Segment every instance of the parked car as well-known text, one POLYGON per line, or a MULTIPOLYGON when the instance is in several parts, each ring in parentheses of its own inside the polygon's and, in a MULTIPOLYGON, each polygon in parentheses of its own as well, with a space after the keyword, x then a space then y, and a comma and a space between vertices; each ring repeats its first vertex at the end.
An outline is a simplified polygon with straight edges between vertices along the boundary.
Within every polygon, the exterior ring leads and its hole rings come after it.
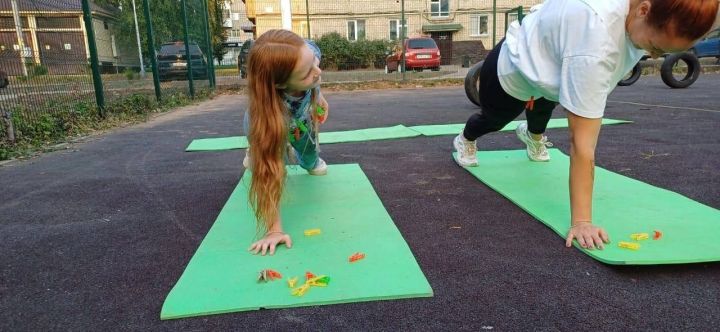
MULTIPOLYGON (((424 37, 420 38, 410 38, 405 41, 405 66, 406 70, 417 70, 430 69, 437 72, 440 69, 441 55, 436 43, 432 38, 424 37)), ((398 46, 393 51, 386 59, 385 71, 388 73, 402 69, 400 64, 402 60, 402 48, 398 46)))
MULTIPOLYGON (((181 80, 188 80, 188 66, 185 45, 183 41, 176 41, 162 44, 157 55, 157 62, 160 81, 181 80)), ((191 43, 189 46, 192 69, 192 75, 194 80, 203 80, 208 79, 208 64, 205 56, 197 44, 191 43)))
POLYGON ((717 57, 720 61, 720 28, 714 30, 708 34, 691 48, 688 52, 694 53, 698 58, 707 57, 717 57))
POLYGON ((247 61, 250 49, 254 42, 252 39, 247 39, 242 45, 239 53, 237 62, 240 75, 243 79, 247 77, 247 61))

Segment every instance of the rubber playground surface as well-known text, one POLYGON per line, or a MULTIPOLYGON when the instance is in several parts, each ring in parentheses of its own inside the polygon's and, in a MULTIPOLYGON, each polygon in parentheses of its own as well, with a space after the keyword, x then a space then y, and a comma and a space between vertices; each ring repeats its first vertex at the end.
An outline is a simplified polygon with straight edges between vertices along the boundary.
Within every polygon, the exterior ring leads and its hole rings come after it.
MULTIPOLYGON (((194 138, 240 136, 246 100, 244 96, 224 95, 207 102, 165 114, 149 122, 89 138, 62 151, 48 153, 30 160, 4 163, 0 173, 0 331, 69 330, 362 330, 711 330, 720 323, 720 263, 624 266, 603 264, 574 248, 565 248, 563 239, 535 218, 455 164, 451 158, 452 136, 428 136, 323 145, 321 155, 330 164, 358 164, 409 248, 432 289, 433 297, 360 302, 241 312, 168 320, 159 319, 163 303, 214 223, 244 172, 241 163, 245 151, 184 152, 194 138)), ((720 75, 702 75, 689 89, 671 90, 656 76, 644 77, 633 86, 617 88, 609 99, 606 117, 634 121, 630 124, 603 126, 595 162, 599 167, 679 194, 710 207, 720 210, 720 75)), ((324 131, 339 131, 401 125, 410 126, 462 123, 478 109, 466 99, 462 87, 325 93, 332 110, 324 131)), ((513 131, 493 133, 479 140, 479 151, 522 149, 513 131)), ((547 130, 550 141, 564 154, 569 154, 566 127, 547 130)), ((627 215, 634 216, 633 206, 626 206, 627 215)), ((613 246, 623 239, 612 234, 613 246)), ((557 109, 553 117, 565 116, 557 109)))

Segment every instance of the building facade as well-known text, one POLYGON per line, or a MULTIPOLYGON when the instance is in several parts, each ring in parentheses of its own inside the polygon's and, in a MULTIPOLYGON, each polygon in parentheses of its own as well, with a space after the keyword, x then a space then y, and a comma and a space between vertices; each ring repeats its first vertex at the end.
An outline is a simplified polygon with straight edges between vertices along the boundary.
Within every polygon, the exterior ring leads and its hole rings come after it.
MULTIPOLYGON (((74 0, 63 2, 32 0, 17 0, 23 41, 21 50, 10 1, 0 1, 0 69, 10 75, 23 75, 22 62, 27 66, 40 65, 46 67, 49 74, 79 74, 88 72, 89 47, 87 33, 82 16, 81 0, 74 0)), ((115 18, 118 9, 101 7, 93 4, 91 8, 93 20, 93 26, 99 61, 104 72, 116 72, 127 66, 140 66, 136 48, 128 49, 118 49, 115 40, 115 18)))
MULTIPOLYGON (((463 57, 468 56, 474 61, 483 56, 494 44, 499 42, 504 35, 507 23, 517 19, 519 11, 516 9, 521 6, 525 14, 531 6, 542 2, 542 0, 497 0, 493 11, 493 0, 404 0, 405 25, 401 22, 403 14, 401 0, 365 0, 361 1, 341 0, 290 0, 292 30, 303 37, 318 38, 326 33, 337 32, 352 41, 360 39, 376 39, 397 40, 401 37, 402 27, 405 27, 407 37, 426 36, 432 37, 438 45, 443 56, 443 64, 459 63, 463 57)), ((282 27, 281 0, 244 0, 249 21, 254 25, 255 35, 259 35, 268 30, 282 27)))

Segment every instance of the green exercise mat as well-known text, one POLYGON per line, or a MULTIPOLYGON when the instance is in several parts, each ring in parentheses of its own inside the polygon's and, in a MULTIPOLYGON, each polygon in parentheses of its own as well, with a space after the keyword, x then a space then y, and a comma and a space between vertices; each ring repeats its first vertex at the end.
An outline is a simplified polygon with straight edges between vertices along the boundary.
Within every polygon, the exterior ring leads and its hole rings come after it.
POLYGON ((433 292, 404 239, 388 214, 364 173, 357 164, 331 165, 326 176, 311 176, 298 167, 289 167, 284 199, 281 210, 285 231, 292 236, 293 246, 290 250, 281 245, 274 256, 251 255, 247 250, 255 235, 255 220, 247 201, 250 172, 246 172, 178 281, 165 300, 161 313, 161 319, 168 319, 270 308, 278 308, 432 296, 433 292), (288 277, 298 277, 298 285, 303 283, 306 270, 318 275, 327 275, 332 279, 327 287, 311 287, 303 297, 293 296, 287 282, 288 277), (264 269, 272 269, 282 274, 283 279, 262 283, 257 282, 258 272, 264 269), (357 252, 365 253, 366 258, 350 264, 349 257, 357 252), (321 235, 305 236, 304 230, 321 229, 321 235))
MULTIPOLYGON (((344 131, 326 132, 320 132, 320 140, 321 144, 368 141, 377 140, 414 137, 422 135, 421 134, 403 125, 397 125, 395 126, 344 131)), ((215 151, 247 148, 249 146, 246 136, 235 136, 231 137, 198 139, 194 140, 190 144, 185 151, 215 151)))
MULTIPOLYGON (((456 135, 465 128, 465 123, 459 124, 431 125, 411 126, 409 128, 418 132, 425 136, 456 135)), ((554 118, 549 121, 547 128, 564 128, 568 127, 567 118, 554 118)), ((606 125, 630 123, 632 121, 609 119, 603 119, 601 124, 606 125)), ((500 130, 507 131, 515 130, 518 124, 525 121, 513 121, 500 130)))
POLYGON ((194 151, 220 151, 236 149, 247 148, 248 144, 247 138, 244 136, 233 136, 229 137, 211 138, 200 139, 196 139, 192 141, 186 149, 187 152, 194 151))
MULTIPOLYGON (((697 202, 676 193, 660 188, 596 167, 595 172, 594 207, 594 222, 608 232, 612 242, 602 250, 586 250, 576 246, 591 257, 608 264, 623 265, 639 265, 707 262, 720 260, 720 211, 697 202), (640 243, 639 250, 631 250, 618 247, 620 241, 640 243), (629 236, 634 233, 649 233, 650 240, 634 241, 629 236), (659 230, 664 235, 658 240, 653 240, 653 230, 659 230)), ((503 195, 549 227, 564 239, 569 227, 570 216, 568 186, 569 157, 556 149, 550 149, 552 161, 548 162, 529 162, 525 150, 501 151, 486 151, 477 153, 479 166, 465 168, 473 175, 503 195)), ((565 245, 560 241, 546 245, 565 245)))

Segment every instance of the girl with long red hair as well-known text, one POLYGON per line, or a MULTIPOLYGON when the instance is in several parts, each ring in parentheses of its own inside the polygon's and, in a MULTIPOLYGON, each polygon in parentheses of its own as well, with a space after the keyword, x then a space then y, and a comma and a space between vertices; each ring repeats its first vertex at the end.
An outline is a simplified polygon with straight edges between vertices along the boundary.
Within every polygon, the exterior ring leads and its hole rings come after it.
POLYGON ((293 159, 311 175, 321 176, 327 173, 327 164, 318 155, 318 126, 326 120, 329 108, 319 89, 321 71, 319 65, 321 55, 319 49, 313 42, 304 40, 294 33, 286 30, 268 30, 256 40, 249 53, 248 70, 249 109, 245 116, 245 127, 250 146, 242 164, 252 172, 249 199, 258 223, 258 230, 264 233, 263 237, 252 244, 249 250, 255 254, 274 254, 276 247, 284 243, 289 249, 292 244, 290 236, 283 231, 279 208, 286 174, 285 164, 293 159))

